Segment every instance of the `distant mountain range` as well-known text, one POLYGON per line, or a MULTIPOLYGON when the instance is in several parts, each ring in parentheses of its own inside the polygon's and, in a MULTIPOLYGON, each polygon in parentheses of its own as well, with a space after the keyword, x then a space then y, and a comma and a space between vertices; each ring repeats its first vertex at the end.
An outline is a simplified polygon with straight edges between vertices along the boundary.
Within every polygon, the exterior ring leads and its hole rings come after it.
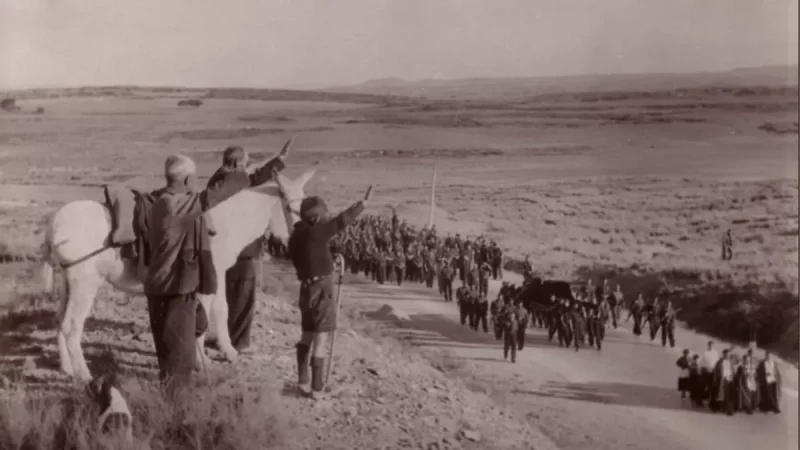
POLYGON ((635 91, 660 91, 684 88, 727 87, 736 86, 798 86, 798 66, 770 66, 766 67, 744 68, 721 72, 646 74, 609 74, 537 77, 445 79, 430 79, 411 81, 398 78, 373 79, 356 85, 328 88, 323 91, 381 95, 424 97, 434 99, 457 98, 475 98, 530 97, 546 94, 582 92, 635 91))

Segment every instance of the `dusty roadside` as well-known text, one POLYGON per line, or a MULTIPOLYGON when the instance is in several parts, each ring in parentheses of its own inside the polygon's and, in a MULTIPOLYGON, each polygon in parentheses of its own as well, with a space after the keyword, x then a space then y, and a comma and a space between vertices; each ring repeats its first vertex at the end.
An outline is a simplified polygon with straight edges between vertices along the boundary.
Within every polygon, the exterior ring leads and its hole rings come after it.
MULTIPOLYGON (((484 393, 511 413, 538 428, 563 450, 638 448, 681 449, 701 449, 722 447, 732 449, 767 448, 797 448, 797 399, 784 394, 783 414, 740 414, 730 417, 693 409, 681 401, 676 389, 675 349, 663 349, 659 343, 637 338, 626 329, 609 330, 602 351, 586 348, 576 351, 548 342, 543 330, 529 327, 527 344, 515 365, 503 360, 501 345, 490 334, 471 330, 459 324, 456 305, 443 303, 434 290, 418 285, 396 286, 353 281, 347 291, 347 302, 371 304, 373 309, 386 305, 396 310, 396 315, 408 317, 394 332, 435 360, 438 352, 446 351, 453 368, 451 376, 461 378, 473 391, 484 393)), ((697 335, 683 330, 677 333, 678 346, 696 347, 697 335)))
MULTIPOLYGON (((449 366, 434 367, 417 350, 388 335, 375 322, 362 317, 365 305, 349 302, 343 307, 341 330, 337 338, 333 380, 338 389, 330 399, 315 402, 297 397, 291 388, 295 374, 293 346, 298 336, 296 308, 282 298, 261 293, 255 321, 253 356, 244 357, 235 365, 216 363, 199 374, 198 396, 232 395, 253 397, 245 408, 225 416, 216 411, 214 420, 229 422, 218 435, 204 437, 224 449, 246 444, 251 448, 310 449, 384 449, 407 448, 432 449, 552 449, 557 447, 522 418, 513 416, 482 393, 471 391, 460 378, 448 376, 449 366), (204 377, 209 378, 211 389, 205 394, 204 377), (249 431, 255 441, 247 442, 249 431)), ((11 413, 11 407, 26 405, 35 393, 73 395, 81 389, 54 371, 57 361, 53 326, 53 306, 32 295, 5 314, 0 339, 4 350, 0 365, 5 396, 0 423, 0 438, 9 443, 23 443, 22 434, 36 434, 36 420, 20 420, 21 412, 11 413), (9 441, 5 433, 14 434, 18 439, 9 441)), ((96 366, 109 350, 114 356, 123 374, 122 390, 128 394, 138 422, 135 433, 141 448, 167 448, 171 439, 152 411, 149 387, 155 374, 155 358, 141 298, 124 305, 120 296, 104 294, 95 306, 93 317, 87 325, 84 349, 96 366)), ((28 407, 28 416, 41 413, 28 407)), ((292 292, 291 281, 284 287, 292 292)), ((17 284, 20 291, 27 285, 17 284)))

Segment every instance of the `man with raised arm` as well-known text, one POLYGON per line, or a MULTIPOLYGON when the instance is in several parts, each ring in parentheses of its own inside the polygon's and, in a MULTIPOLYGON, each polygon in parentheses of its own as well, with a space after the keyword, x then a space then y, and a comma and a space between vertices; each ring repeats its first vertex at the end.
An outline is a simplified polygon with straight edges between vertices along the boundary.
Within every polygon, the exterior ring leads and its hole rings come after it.
MULTIPOLYGON (((226 297, 228 309, 228 327, 232 345, 239 352, 245 351, 250 346, 250 335, 252 322, 254 317, 258 260, 263 254, 263 239, 259 238, 246 246, 238 256, 235 264, 225 274, 226 297)), ((264 165, 249 175, 247 169, 249 155, 241 146, 229 146, 223 151, 222 166, 212 175, 207 184, 208 188, 216 187, 237 178, 243 183, 246 178, 250 186, 258 185, 263 180, 268 179, 273 168, 281 170, 280 160, 276 159, 276 163, 264 165)), ((292 141, 288 140, 284 147, 288 148, 292 141)))
POLYGON ((253 182, 247 177, 234 177, 199 192, 195 188, 197 181, 196 165, 192 159, 183 155, 172 155, 165 160, 166 187, 151 208, 148 236, 151 257, 144 283, 144 288, 148 301, 148 311, 158 359, 161 379, 165 384, 168 398, 179 403, 188 387, 195 366, 197 353, 195 335, 198 294, 216 294, 217 282, 211 254, 207 227, 203 216, 205 212, 253 184, 263 184, 271 179, 273 170, 283 170, 283 160, 288 152, 288 146, 256 172, 260 175, 253 182))
POLYGON ((301 221, 296 224, 288 245, 290 257, 301 285, 299 295, 299 307, 301 314, 301 340, 296 346, 296 352, 298 371, 298 386, 302 393, 313 396, 322 393, 325 383, 325 352, 330 334, 336 329, 337 323, 333 276, 334 264, 329 248, 329 241, 353 222, 362 211, 371 198, 372 187, 370 185, 363 199, 331 219, 325 219, 328 215, 328 210, 324 201, 319 197, 307 197, 302 202, 299 210, 301 221))

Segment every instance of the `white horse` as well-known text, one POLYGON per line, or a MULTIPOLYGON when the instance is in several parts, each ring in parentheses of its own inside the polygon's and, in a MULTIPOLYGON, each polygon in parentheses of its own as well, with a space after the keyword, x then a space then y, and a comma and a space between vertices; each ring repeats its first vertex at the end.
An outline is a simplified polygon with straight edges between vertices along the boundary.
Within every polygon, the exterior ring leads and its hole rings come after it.
MULTIPOLYGON (((53 270, 57 265, 63 270, 66 293, 61 300, 58 312, 59 327, 57 333, 59 358, 61 371, 84 380, 91 380, 91 375, 85 360, 81 345, 84 324, 92 309, 99 288, 105 281, 116 289, 131 295, 144 295, 142 280, 143 271, 138 270, 136 262, 121 258, 119 248, 110 248, 111 216, 106 204, 80 199, 65 205, 50 217, 44 243, 45 265, 42 272, 45 288, 50 292, 53 287, 53 270)), ((273 182, 239 192, 207 212, 217 232, 209 239, 218 282, 217 295, 199 296, 209 319, 209 328, 216 337, 218 346, 227 360, 232 361, 239 355, 231 343, 227 322, 228 313, 224 280, 227 269, 233 266, 239 253, 249 244, 263 236, 268 230, 285 243, 294 225, 298 220, 299 203, 304 197, 304 187, 317 171, 312 168, 293 181, 280 174, 273 182)), ((198 337, 198 363, 205 364, 209 363, 204 350, 205 335, 198 337)))

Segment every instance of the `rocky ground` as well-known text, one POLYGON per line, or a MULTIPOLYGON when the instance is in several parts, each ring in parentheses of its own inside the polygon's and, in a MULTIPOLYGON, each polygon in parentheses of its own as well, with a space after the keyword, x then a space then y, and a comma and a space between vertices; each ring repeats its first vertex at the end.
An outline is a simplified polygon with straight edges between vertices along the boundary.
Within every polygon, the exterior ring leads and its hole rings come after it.
MULTIPOLYGON (((198 420, 214 420, 222 425, 204 433, 203 440, 215 443, 218 448, 342 449, 393 449, 397 448, 450 449, 462 448, 525 449, 556 448, 523 418, 510 415, 483 393, 471 391, 458 377, 449 376, 464 363, 443 353, 423 355, 387 334, 380 323, 361 317, 365 305, 356 303, 344 306, 341 330, 337 337, 332 378, 336 389, 328 399, 316 401, 298 397, 294 392, 295 362, 293 347, 298 338, 297 309, 283 298, 260 293, 253 337, 255 342, 254 353, 233 364, 215 362, 198 376, 198 420), (234 408, 229 398, 242 398, 234 408)), ((5 352, 0 361, 6 410, 0 417, 0 437, 5 439, 3 448, 25 448, 23 436, 36 436, 37 443, 53 442, 60 418, 52 414, 46 422, 53 426, 42 429, 33 418, 45 411, 44 403, 31 401, 38 393, 48 398, 55 394, 81 398, 81 390, 54 370, 57 366, 54 332, 53 305, 36 296, 23 297, 5 316, 0 341, 5 352)), ((84 346, 95 374, 102 370, 111 353, 122 374, 122 388, 134 410, 136 444, 142 448, 193 448, 170 433, 167 418, 151 406, 159 403, 153 391, 155 358, 141 298, 124 305, 120 297, 105 294, 95 307, 93 317, 87 324, 84 346)))

